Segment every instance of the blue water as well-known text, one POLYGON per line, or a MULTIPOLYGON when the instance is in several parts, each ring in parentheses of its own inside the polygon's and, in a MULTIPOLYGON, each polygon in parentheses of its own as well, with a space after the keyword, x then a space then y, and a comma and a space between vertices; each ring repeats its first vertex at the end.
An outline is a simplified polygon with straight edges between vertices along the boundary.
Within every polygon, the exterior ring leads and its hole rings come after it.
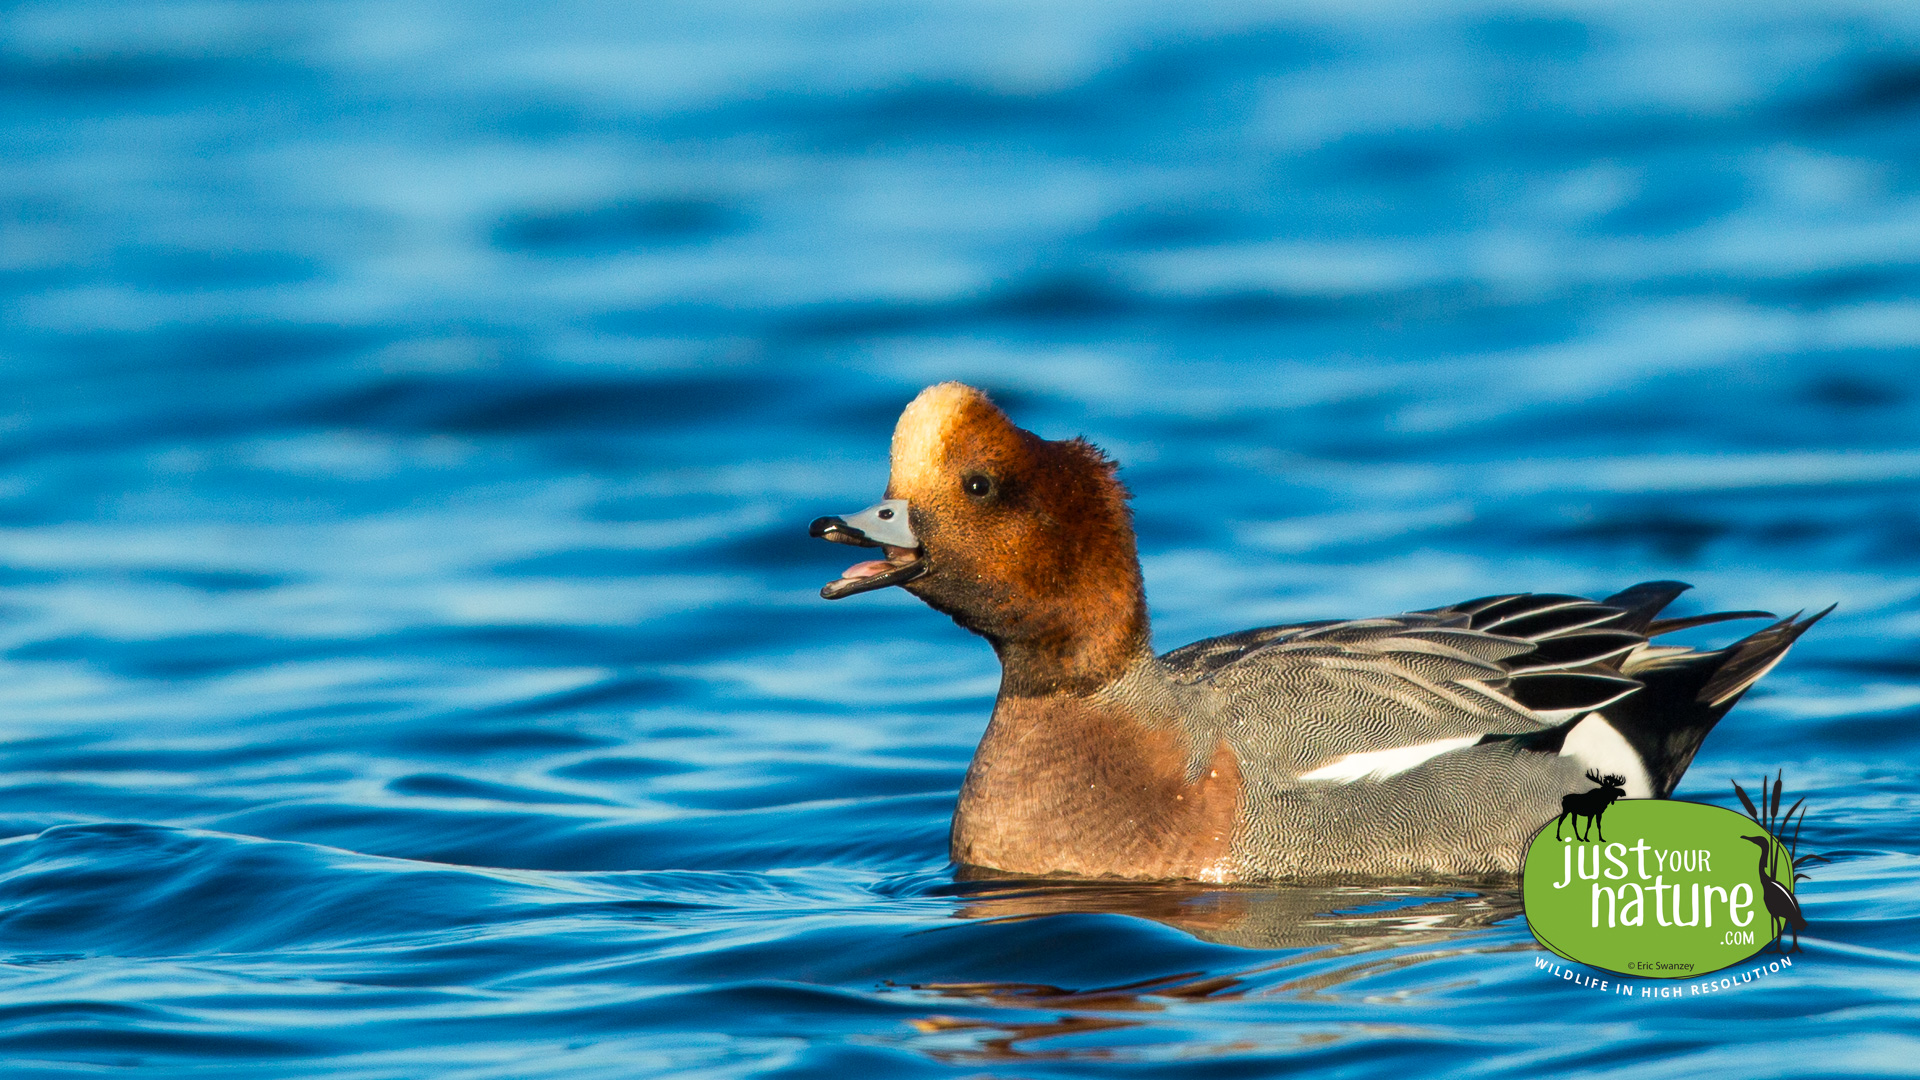
POLYGON ((1482 5, 862 4, 25 3, 0 17, 0 1063, 6 1076, 469 1078, 698 1076, 1249 1076, 1310 1069, 1357 1077, 1911 1074, 1920 1041, 1920 20, 1911 4, 1482 5), (1716 803, 1777 768, 1812 807, 1802 846, 1834 857, 1801 892, 1812 926, 1791 969, 1709 998, 1629 1001, 1548 978, 1509 891, 1249 888, 962 881, 945 860, 946 821, 997 683, 990 650, 899 592, 820 602, 846 551, 806 539, 805 522, 879 496, 892 417, 921 385, 950 377, 985 385, 1028 428, 1106 446, 1134 491, 1159 647, 1280 620, 1392 612, 1524 588, 1601 594, 1652 577, 1695 582, 1678 609, 1838 607, 1707 742, 1680 794, 1716 803))

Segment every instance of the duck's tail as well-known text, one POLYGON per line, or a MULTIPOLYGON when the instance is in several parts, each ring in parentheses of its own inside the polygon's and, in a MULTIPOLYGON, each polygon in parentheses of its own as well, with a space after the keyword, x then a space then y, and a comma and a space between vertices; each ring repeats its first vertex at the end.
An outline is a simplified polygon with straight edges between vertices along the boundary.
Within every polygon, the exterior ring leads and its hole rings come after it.
MULTIPOLYGON (((1643 689, 1605 707, 1604 718, 1642 759, 1654 796, 1669 797, 1706 736, 1736 702, 1784 657, 1796 639, 1835 608, 1831 606, 1811 616, 1791 615, 1720 650, 1703 651, 1647 643, 1618 660, 1620 675, 1643 683, 1643 689)), ((1685 586, 1659 582, 1635 586, 1602 602, 1606 606, 1634 609, 1645 621, 1641 630, 1649 639, 1665 633, 1726 620, 1765 615, 1759 612, 1732 612, 1661 621, 1653 617, 1685 586)))
POLYGON ((1533 752, 1573 755, 1596 764, 1601 771, 1634 777, 1635 796, 1669 797, 1706 736, 1742 695, 1782 659, 1797 638, 1834 608, 1806 617, 1790 616, 1722 649, 1707 651, 1655 644, 1658 635, 1736 619, 1776 617, 1767 611, 1733 611, 1662 620, 1658 614, 1689 586, 1677 581, 1645 582, 1597 602, 1573 596, 1535 595, 1490 597, 1434 612, 1468 621, 1472 629, 1534 641, 1534 651, 1510 659, 1512 697, 1555 725, 1533 733, 1487 735, 1483 741, 1513 741, 1533 752))

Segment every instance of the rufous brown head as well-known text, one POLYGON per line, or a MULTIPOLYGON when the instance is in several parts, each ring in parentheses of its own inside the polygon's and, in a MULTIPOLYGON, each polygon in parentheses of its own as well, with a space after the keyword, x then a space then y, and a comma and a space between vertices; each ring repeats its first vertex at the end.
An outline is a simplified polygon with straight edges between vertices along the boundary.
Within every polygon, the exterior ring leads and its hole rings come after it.
POLYGON ((821 591, 829 600, 897 584, 993 643, 1007 671, 1003 689, 1019 695, 1081 690, 1104 684, 1149 650, 1146 609, 1126 491, 1116 478, 1116 465, 1083 439, 1049 441, 1014 425, 980 390, 949 381, 925 389, 907 406, 894 429, 887 499, 861 514, 817 519, 810 532, 825 539, 883 548, 887 559, 857 564, 821 591))

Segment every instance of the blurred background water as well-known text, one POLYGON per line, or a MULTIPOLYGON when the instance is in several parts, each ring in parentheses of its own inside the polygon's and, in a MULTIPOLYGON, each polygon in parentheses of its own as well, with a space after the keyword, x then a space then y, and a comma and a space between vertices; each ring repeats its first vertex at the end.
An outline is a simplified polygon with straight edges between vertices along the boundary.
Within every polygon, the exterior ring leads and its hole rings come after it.
POLYGON ((1920 13, 1911 4, 1045 4, 148 3, 27 2, 0 17, 0 845, 0 1057, 7 1076, 455 1077, 1257 1075, 1313 1067, 1349 1076, 1904 1075, 1920 1051, 1920 808, 1912 769, 1920 734, 1920 13), (892 417, 922 384, 973 380, 1042 435, 1088 435, 1126 465, 1161 649, 1262 622, 1402 611, 1505 590, 1606 592, 1649 577, 1694 581, 1680 608, 1840 606, 1709 740, 1680 794, 1728 804, 1728 781, 1780 768, 1813 806, 1805 842, 1836 857, 1801 894, 1814 928, 1793 970, 1726 994, 1654 1007, 1548 980, 1508 892, 970 884, 946 864, 947 815, 998 680, 990 651, 901 593, 818 601, 846 552, 805 539, 805 522, 878 497, 892 417))

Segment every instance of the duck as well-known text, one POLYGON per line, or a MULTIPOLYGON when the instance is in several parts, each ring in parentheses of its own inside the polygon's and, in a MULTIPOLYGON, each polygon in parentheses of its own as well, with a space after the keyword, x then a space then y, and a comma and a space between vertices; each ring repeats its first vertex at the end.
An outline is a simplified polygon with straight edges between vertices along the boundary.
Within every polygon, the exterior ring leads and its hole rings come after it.
POLYGON ((1085 439, 1047 440, 1017 426, 983 391, 955 381, 926 387, 903 410, 892 433, 888 482, 881 501, 857 513, 816 518, 810 536, 876 551, 820 589, 828 601, 898 587, 988 642, 1003 673, 986 729, 960 786, 948 840, 954 864, 1000 874, 1238 882, 1513 880, 1532 836, 1598 775, 1618 781, 1626 798, 1669 798, 1711 729, 1827 610, 1806 618, 1747 610, 1660 619, 1663 609, 1690 586, 1672 581, 1643 582, 1598 600, 1560 593, 1504 593, 1396 615, 1258 627, 1155 653, 1129 500, 1115 461, 1085 439), (1721 649, 1702 650, 1656 643, 1663 634, 1724 621, 1766 618, 1769 625, 1721 649))

